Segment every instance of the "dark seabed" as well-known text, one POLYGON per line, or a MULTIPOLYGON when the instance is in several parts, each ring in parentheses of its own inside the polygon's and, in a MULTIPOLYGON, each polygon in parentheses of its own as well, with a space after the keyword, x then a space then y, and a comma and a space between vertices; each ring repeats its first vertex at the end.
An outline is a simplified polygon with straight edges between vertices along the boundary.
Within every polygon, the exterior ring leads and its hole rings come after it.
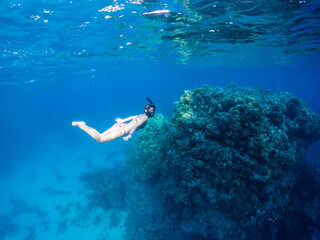
POLYGON ((295 239, 320 240, 320 93, 320 1, 274 0, 173 1, 153 0, 83 0, 79 1, 67 0, 0 0, 0 116, 1 146, 0 163, 0 239, 42 240, 59 239, 118 240, 122 239, 139 240, 176 239, 191 240, 241 239, 256 240, 295 239), (100 145, 80 129, 71 126, 71 121, 82 121, 102 132, 114 124, 115 118, 124 118, 143 113, 147 96, 156 104, 156 115, 148 120, 146 127, 134 133, 133 138, 126 142, 120 139, 100 145))

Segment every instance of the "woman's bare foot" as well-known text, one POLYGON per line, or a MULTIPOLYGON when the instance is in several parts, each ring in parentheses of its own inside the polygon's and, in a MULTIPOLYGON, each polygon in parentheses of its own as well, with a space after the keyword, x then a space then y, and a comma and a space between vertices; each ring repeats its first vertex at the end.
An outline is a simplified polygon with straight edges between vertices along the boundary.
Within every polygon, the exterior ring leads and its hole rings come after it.
POLYGON ((82 121, 75 121, 77 122, 72 122, 72 126, 79 126, 77 127, 82 128, 87 125, 86 124, 86 123, 82 121))

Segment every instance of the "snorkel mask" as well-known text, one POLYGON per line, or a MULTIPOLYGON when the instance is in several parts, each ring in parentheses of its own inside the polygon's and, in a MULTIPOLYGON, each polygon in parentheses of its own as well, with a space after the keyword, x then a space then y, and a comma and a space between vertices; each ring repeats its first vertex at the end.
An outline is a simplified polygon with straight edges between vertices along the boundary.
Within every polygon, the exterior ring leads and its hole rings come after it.
POLYGON ((154 104, 151 100, 151 99, 147 97, 146 100, 151 104, 146 105, 144 111, 148 117, 153 117, 154 115, 155 109, 156 111, 156 106, 154 104))

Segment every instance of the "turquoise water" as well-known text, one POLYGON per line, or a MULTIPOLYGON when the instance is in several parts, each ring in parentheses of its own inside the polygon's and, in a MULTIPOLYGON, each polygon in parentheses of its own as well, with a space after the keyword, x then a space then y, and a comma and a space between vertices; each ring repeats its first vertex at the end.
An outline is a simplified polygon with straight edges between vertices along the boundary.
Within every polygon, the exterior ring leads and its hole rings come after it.
MULTIPOLYGON (((187 89, 192 89, 203 85, 224 86, 232 82, 245 87, 267 88, 271 90, 288 92, 304 100, 311 110, 320 113, 319 77, 320 57, 320 1, 271 1, 263 0, 241 1, 234 0, 224 1, 121 1, 83 0, 79 1, 47 0, 14 1, 2 0, 0 6, 0 100, 1 155, 0 184, 2 190, 0 200, 0 239, 122 239, 127 211, 122 211, 118 226, 112 228, 109 223, 112 212, 89 206, 87 197, 88 191, 81 180, 81 175, 88 171, 112 166, 117 163, 125 161, 128 148, 132 141, 125 142, 121 139, 100 145, 77 128, 71 126, 72 121, 83 121, 102 132, 112 125, 116 117, 122 118, 142 113, 146 103, 145 98, 149 97, 157 104, 157 113, 161 113, 170 118, 174 108, 174 104, 187 89)), ((315 143, 307 152, 308 162, 319 162, 319 143, 315 143)))

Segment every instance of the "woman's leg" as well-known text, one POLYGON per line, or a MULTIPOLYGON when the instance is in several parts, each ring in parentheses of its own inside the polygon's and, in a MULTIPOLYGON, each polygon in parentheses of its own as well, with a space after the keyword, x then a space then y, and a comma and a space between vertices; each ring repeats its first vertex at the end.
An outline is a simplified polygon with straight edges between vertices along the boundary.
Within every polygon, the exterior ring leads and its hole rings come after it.
POLYGON ((113 125, 113 126, 101 134, 100 133, 100 138, 101 142, 106 142, 111 141, 120 137, 124 135, 123 129, 115 125, 113 125))
POLYGON ((86 132, 93 138, 98 142, 100 142, 101 139, 100 138, 101 134, 96 130, 88 126, 87 126, 85 122, 81 121, 82 122, 72 122, 72 126, 78 126, 78 127, 86 132))
POLYGON ((86 132, 93 138, 98 142, 101 143, 107 142, 115 139, 119 137, 124 134, 121 134, 122 129, 118 127, 112 126, 112 127, 101 134, 96 130, 88 126, 87 126, 85 122, 72 122, 72 126, 78 126, 78 127, 86 132))

